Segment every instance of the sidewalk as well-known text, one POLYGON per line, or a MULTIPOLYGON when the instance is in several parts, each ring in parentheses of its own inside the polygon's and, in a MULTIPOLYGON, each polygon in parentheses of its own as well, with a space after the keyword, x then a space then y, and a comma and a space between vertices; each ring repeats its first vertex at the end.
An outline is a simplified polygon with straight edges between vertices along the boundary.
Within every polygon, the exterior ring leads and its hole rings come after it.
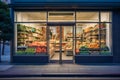
POLYGON ((94 77, 99 76, 97 77, 104 76, 110 77, 114 76, 112 77, 116 76, 119 77, 120 75, 120 64, 118 65, 110 64, 109 66, 108 64, 100 65, 94 64, 90 65, 80 64, 82 65, 76 64, 60 64, 62 65, 58 64, 48 64, 44 65, 2 65, 2 66, 0 65, 1 66, 0 68, 0 77, 21 77, 19 76, 23 77, 27 77, 31 76, 38 77, 46 77, 44 76, 50 77, 59 76, 57 77, 64 76, 73 77, 78 76, 85 77, 89 77, 94 76, 92 77, 96 76, 94 77), (1 68, 1 67, 3 67, 5 68, 1 68))

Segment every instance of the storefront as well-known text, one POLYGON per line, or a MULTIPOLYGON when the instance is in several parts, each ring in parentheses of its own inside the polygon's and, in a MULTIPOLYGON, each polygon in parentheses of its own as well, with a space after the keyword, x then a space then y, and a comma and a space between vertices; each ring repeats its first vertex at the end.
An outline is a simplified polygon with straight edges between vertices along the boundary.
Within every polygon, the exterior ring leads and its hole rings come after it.
MULTIPOLYGON (((119 20, 115 22, 114 19, 115 19, 114 14, 115 11, 120 8, 119 6, 114 7, 113 9, 111 4, 107 5, 108 7, 104 7, 96 5, 97 6, 91 6, 93 3, 92 4, 88 4, 87 8, 85 3, 76 3, 77 0, 75 0, 74 6, 71 2, 66 5, 66 1, 64 2, 59 3, 59 1, 54 3, 49 3, 53 1, 50 0, 46 1, 31 0, 27 2, 28 1, 18 0, 13 0, 12 4, 11 5, 12 9, 12 13, 14 28, 13 52, 12 55, 12 62, 19 63, 42 63, 57 62, 62 63, 66 62, 75 63, 105 63, 120 62, 119 58, 120 54, 116 53, 115 50, 114 41, 113 37, 114 38, 120 39, 118 37, 114 37, 115 32, 113 31, 114 29, 114 25, 120 23, 119 22, 119 20), (89 5, 90 7, 88 8, 89 5)), ((116 3, 117 5, 120 3, 116 3)), ((101 4, 100 2, 99 5, 101 4)))

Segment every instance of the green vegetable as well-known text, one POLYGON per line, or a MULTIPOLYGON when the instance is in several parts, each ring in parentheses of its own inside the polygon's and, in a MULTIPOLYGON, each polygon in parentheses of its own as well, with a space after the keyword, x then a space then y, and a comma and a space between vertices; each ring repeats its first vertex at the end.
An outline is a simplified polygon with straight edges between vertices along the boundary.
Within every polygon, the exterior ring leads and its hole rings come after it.
POLYGON ((25 51, 26 54, 29 55, 34 55, 35 51, 35 49, 33 48, 27 48, 25 51))
POLYGON ((89 50, 87 46, 83 46, 79 49, 80 53, 81 54, 89 54, 89 50))
POLYGON ((23 51, 18 51, 17 50, 16 55, 25 55, 25 52, 23 51))

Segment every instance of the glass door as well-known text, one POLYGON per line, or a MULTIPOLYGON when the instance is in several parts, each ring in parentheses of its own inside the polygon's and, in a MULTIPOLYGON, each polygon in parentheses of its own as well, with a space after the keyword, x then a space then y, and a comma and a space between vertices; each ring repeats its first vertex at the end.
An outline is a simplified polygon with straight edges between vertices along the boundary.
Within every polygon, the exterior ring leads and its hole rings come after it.
POLYGON ((67 62, 73 62, 74 50, 74 27, 72 26, 49 26, 49 49, 50 61, 53 62, 60 62, 58 63, 67 62))
POLYGON ((61 39, 62 51, 62 60, 63 62, 70 61, 72 60, 73 62, 73 58, 74 46, 74 26, 62 26, 61 28, 62 30, 62 34, 61 32, 62 39, 61 37, 62 41, 61 39))
POLYGON ((61 35, 60 34, 61 30, 60 32, 60 26, 50 26, 49 29, 49 50, 50 60, 59 61, 60 59, 60 55, 61 51, 60 47, 61 49, 61 42, 60 44, 61 39, 60 41, 61 35))

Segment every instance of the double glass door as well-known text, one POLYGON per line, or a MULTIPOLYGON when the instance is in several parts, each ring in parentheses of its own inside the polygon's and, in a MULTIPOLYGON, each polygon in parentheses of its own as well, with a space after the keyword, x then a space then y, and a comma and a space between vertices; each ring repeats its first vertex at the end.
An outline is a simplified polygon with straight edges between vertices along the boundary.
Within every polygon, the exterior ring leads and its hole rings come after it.
POLYGON ((74 49, 74 26, 49 26, 49 49, 50 61, 56 61, 62 63, 64 61, 73 61, 74 49))

